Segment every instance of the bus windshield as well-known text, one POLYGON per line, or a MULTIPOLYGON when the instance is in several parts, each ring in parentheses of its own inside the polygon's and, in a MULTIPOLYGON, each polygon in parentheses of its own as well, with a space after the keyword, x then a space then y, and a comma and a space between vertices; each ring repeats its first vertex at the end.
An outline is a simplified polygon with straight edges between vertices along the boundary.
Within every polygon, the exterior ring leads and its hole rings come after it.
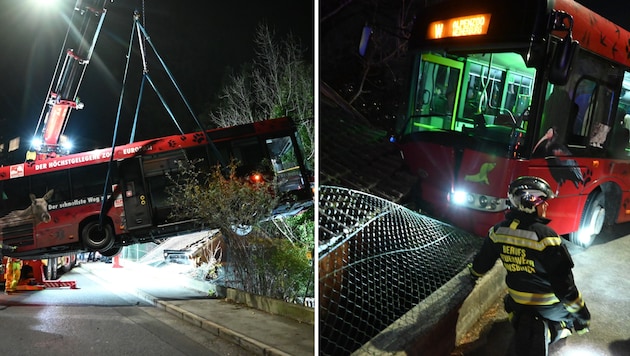
POLYGON ((405 128, 405 133, 424 131, 453 131, 469 133, 484 139, 505 143, 509 142, 513 132, 526 130, 528 111, 531 101, 536 69, 527 67, 521 55, 513 52, 503 53, 473 53, 439 54, 432 52, 418 53, 415 65, 416 73, 412 90, 408 124, 405 128))

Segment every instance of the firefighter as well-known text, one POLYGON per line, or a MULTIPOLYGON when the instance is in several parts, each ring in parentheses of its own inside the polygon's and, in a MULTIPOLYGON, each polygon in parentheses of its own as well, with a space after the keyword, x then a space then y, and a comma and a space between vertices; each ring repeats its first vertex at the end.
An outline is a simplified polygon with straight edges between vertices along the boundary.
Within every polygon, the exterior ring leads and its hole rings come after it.
MULTIPOLYGON (((17 247, 6 245, 0 243, 0 263, 5 263, 4 255, 11 252, 16 251, 17 247)), ((10 284, 8 283, 7 282, 7 270, 10 263, 10 258, 7 258, 6 263, 4 270, 5 286, 5 292, 7 291, 6 287, 10 284)))
MULTIPOLYGON (((549 332, 545 332, 540 354, 546 354, 548 344, 570 335, 573 329, 579 334, 587 332, 590 321, 590 313, 574 281, 572 270, 574 263, 561 237, 547 225, 550 221, 546 216, 548 201, 556 196, 547 182, 539 177, 525 176, 517 179, 509 185, 508 192, 509 209, 506 214, 506 219, 489 229, 489 234, 469 268, 473 277, 479 277, 491 269, 499 257, 502 261, 503 265, 507 272, 506 281, 508 292, 504 300, 505 308, 519 336, 518 329, 521 325, 519 317, 526 315, 541 317, 547 321, 549 332)), ((528 348, 533 348, 534 344, 528 344, 528 348)))
POLYGON ((5 292, 9 293, 15 291, 21 276, 22 262, 21 260, 16 258, 8 257, 7 260, 5 275, 5 292))

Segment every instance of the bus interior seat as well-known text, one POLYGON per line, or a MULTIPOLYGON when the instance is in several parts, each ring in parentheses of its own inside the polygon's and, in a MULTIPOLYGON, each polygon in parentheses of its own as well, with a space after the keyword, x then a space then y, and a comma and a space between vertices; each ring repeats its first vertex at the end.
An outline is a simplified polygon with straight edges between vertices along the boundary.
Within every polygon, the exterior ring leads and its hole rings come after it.
POLYGON ((472 119, 475 127, 484 128, 486 127, 486 120, 484 115, 480 113, 479 113, 472 116, 472 119))
POLYGON ((445 114, 447 113, 448 105, 448 101, 446 97, 441 95, 434 95, 433 104, 433 108, 432 112, 438 114, 445 114))
POLYGON ((499 114, 494 118, 494 123, 495 125, 508 126, 512 127, 515 123, 510 114, 499 114))

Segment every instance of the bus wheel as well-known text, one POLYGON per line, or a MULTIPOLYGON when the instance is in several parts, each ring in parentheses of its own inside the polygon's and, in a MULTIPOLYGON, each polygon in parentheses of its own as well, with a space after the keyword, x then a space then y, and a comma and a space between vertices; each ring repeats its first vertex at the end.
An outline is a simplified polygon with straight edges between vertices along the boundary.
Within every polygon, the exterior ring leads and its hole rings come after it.
POLYGON ((100 251, 99 251, 102 256, 108 257, 112 257, 121 252, 122 246, 117 246, 119 247, 113 247, 106 250, 100 251))
POLYGON ((597 192, 589 197, 582 215, 578 231, 570 233, 569 237, 570 241, 581 247, 586 248, 590 246, 602 229, 604 224, 606 215, 605 204, 605 197, 603 192, 597 192))
POLYGON ((93 221, 86 224, 83 228, 81 234, 81 238, 84 244, 88 249, 96 251, 103 251, 111 248, 114 243, 114 234, 111 225, 105 224, 101 227, 97 221, 93 221))

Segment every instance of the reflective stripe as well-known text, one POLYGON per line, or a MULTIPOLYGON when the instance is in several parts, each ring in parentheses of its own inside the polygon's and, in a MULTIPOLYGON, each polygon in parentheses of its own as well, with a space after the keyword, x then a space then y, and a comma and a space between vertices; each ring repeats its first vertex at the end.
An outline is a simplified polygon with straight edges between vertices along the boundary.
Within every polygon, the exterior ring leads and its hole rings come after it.
POLYGON ((583 308, 585 304, 583 299, 581 293, 578 292, 578 297, 573 301, 564 305, 569 312, 573 313, 577 312, 583 308))
POLYGON ((512 289, 508 288, 508 292, 514 301, 519 304, 526 305, 551 305, 561 302, 553 293, 530 293, 517 291, 512 289))
POLYGON ((499 227, 496 231, 490 230, 489 238, 496 243, 502 243, 527 248, 538 251, 542 251, 549 246, 560 246, 562 242, 561 237, 555 236, 545 237, 538 241, 538 237, 534 231, 516 229, 516 230, 505 227, 499 227))
POLYGON ((473 268, 471 263, 469 266, 469 271, 473 276, 478 278, 483 276, 483 274, 476 272, 473 268))

